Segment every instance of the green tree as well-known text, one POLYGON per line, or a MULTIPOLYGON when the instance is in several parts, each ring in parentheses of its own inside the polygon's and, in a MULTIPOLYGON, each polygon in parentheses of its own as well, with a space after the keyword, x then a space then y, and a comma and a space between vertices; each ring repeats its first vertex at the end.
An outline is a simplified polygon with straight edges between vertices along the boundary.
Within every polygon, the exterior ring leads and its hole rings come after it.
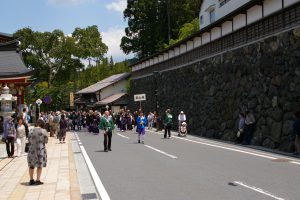
POLYGON ((128 22, 128 27, 125 28, 125 36, 122 38, 121 45, 122 50, 127 54, 132 52, 135 53, 138 58, 144 58, 153 54, 163 49, 165 44, 169 44, 172 38, 176 40, 179 36, 179 31, 183 24, 190 22, 195 18, 198 17, 201 1, 202 0, 127 0, 127 7, 124 12, 124 17, 128 22))
POLYGON ((169 42, 169 44, 165 44, 164 47, 166 48, 175 44, 179 42, 187 37, 188 37, 194 33, 195 33, 200 30, 199 22, 199 18, 195 18, 192 22, 186 23, 185 23, 179 31, 179 35, 178 39, 171 39, 169 42))
POLYGON ((108 48, 102 41, 102 38, 97 26, 93 25, 95 26, 90 26, 86 28, 76 28, 72 34, 72 36, 75 40, 76 41, 75 50, 75 56, 79 57, 80 58, 89 60, 89 66, 91 61, 96 61, 94 62, 99 63, 103 58, 105 53, 107 52, 108 48))

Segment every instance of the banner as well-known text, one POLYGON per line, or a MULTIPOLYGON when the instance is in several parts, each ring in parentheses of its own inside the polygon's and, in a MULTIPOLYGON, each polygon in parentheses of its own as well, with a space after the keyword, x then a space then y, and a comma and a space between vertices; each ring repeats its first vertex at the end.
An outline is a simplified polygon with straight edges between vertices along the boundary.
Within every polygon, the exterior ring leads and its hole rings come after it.
POLYGON ((72 92, 70 92, 70 107, 74 107, 74 93, 72 92))

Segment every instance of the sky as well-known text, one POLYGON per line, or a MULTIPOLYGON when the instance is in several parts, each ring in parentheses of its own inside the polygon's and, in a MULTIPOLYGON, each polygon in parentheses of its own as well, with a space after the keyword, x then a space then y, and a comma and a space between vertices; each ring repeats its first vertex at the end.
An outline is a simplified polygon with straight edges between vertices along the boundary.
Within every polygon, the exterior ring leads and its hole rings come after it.
POLYGON ((127 0, 2 0, 0 5, 1 9, 0 16, 0 32, 8 33, 11 34, 24 27, 29 27, 35 31, 52 31, 55 29, 61 29, 66 35, 72 33, 76 27, 84 28, 93 25, 97 25, 101 33, 103 42, 109 47, 107 57, 113 56, 114 61, 122 61, 126 58, 129 59, 133 57, 133 55, 125 55, 120 48, 121 37, 125 35, 124 30, 127 24, 123 17, 123 10, 126 8, 127 0))

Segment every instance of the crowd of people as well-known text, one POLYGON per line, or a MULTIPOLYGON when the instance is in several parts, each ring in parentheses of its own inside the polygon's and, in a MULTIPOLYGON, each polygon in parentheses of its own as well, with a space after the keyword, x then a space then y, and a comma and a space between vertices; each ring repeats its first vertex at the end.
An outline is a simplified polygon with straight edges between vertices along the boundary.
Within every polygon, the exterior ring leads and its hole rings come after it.
MULTIPOLYGON (((164 138, 170 138, 174 120, 170 109, 167 109, 163 117, 159 116, 156 112, 149 112, 146 116, 141 110, 133 112, 132 114, 130 110, 121 109, 119 112, 112 112, 107 110, 103 113, 96 111, 90 111, 68 112, 64 111, 48 112, 41 112, 37 120, 33 129, 29 129, 29 122, 32 120, 28 114, 25 107, 21 113, 17 112, 13 115, 6 118, 3 125, 3 133, 2 140, 5 141, 8 158, 26 156, 28 161, 30 180, 29 185, 35 185, 44 184, 40 180, 42 171, 42 167, 46 167, 47 161, 46 144, 48 141, 48 136, 57 138, 60 144, 65 144, 66 131, 79 131, 83 129, 87 132, 97 135, 103 131, 103 143, 105 152, 112 151, 112 134, 114 129, 117 128, 122 132, 134 130, 137 134, 137 142, 144 144, 145 140, 146 129, 152 130, 155 126, 156 131, 160 131, 164 126, 164 138), (37 170, 37 177, 35 181, 33 176, 35 167, 37 170), (17 154, 15 154, 15 142, 17 154)), ((253 136, 256 121, 253 113, 248 111, 240 113, 239 118, 237 137, 236 143, 240 143, 244 145, 249 145, 253 136)), ((295 155, 300 155, 300 112, 295 112, 295 120, 293 128, 295 137, 295 155)), ((184 123, 186 123, 187 118, 185 114, 182 110, 178 116, 178 128, 184 123)))

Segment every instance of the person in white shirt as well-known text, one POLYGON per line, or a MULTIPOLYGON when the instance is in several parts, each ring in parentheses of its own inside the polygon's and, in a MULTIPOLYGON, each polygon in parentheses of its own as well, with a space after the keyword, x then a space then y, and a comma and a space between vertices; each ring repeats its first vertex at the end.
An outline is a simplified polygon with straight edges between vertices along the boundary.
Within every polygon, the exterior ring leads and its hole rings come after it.
POLYGON ((24 124, 23 118, 21 117, 18 118, 18 123, 16 128, 17 134, 16 136, 17 140, 16 139, 17 145, 17 156, 19 157, 25 155, 25 151, 26 135, 26 130, 24 124))
POLYGON ((178 116, 179 127, 183 122, 187 121, 186 120, 186 116, 182 110, 178 116))

